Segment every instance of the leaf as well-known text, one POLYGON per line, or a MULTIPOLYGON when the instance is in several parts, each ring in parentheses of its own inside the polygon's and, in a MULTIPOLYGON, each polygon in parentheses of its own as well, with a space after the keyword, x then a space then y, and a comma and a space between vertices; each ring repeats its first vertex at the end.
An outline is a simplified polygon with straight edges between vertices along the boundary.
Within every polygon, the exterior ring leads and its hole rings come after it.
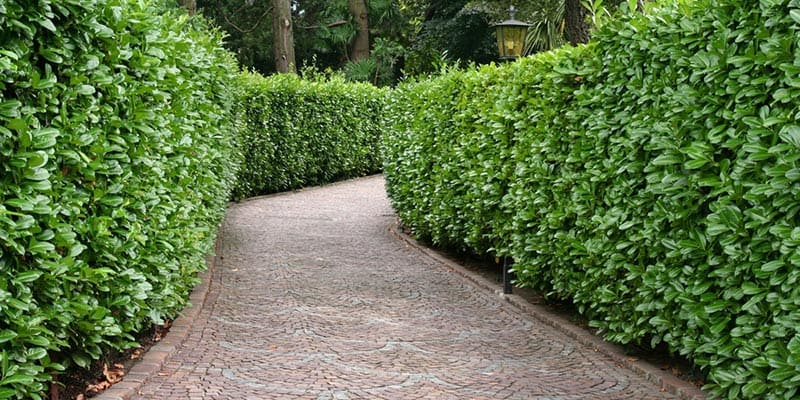
POLYGON ((761 271, 766 272, 774 272, 780 269, 784 264, 785 263, 781 260, 774 260, 764 264, 760 267, 761 271))
POLYGON ((31 131, 33 140, 32 144, 33 148, 38 149, 47 149, 52 147, 56 144, 58 135, 61 133, 57 129, 53 128, 42 128, 31 131))
POLYGON ((28 155, 27 168, 39 168, 44 166, 48 162, 49 158, 46 152, 42 151, 37 151, 28 155))
POLYGON ((86 65, 86 69, 88 70, 92 70, 97 68, 100 64, 100 60, 97 56, 91 55, 87 57, 86 65))
POLYGON ((76 90, 77 93, 83 95, 93 95, 96 91, 97 90, 93 86, 83 84, 85 85, 80 85, 76 90))
POLYGON ((18 384, 29 385, 34 382, 34 377, 30 375, 26 375, 21 373, 5 377, 0 381, 0 386, 6 386, 14 384, 18 384))
POLYGON ((684 166, 685 168, 690 170, 695 169, 699 169, 709 163, 709 160, 705 159, 695 159, 685 163, 684 166))
POLYGON ((794 377, 798 374, 797 370, 791 366, 788 366, 773 370, 768 374, 767 379, 774 382, 783 382, 794 377))
POLYGON ((0 332, 0 343, 8 342, 8 341, 13 339, 17 337, 18 335, 17 333, 9 329, 5 329, 1 331, 0 332))
POLYGON ((103 204, 112 207, 118 207, 123 203, 124 199, 120 196, 105 196, 99 201, 103 204))
POLYGON ((5 205, 17 208, 21 211, 28 212, 34 210, 34 205, 32 201, 28 199, 13 198, 5 200, 5 205))
POLYGON ((28 247, 28 251, 33 254, 47 254, 55 252, 55 246, 48 242, 37 242, 28 247))
POLYGON ((51 20, 46 18, 42 19, 36 21, 43 27, 51 31, 52 32, 56 32, 57 30, 55 26, 51 20))
POLYGON ((36 348, 30 349, 29 349, 27 353, 27 358, 30 360, 39 360, 45 358, 48 354, 47 350, 43 348, 39 347, 36 348))
POLYGON ((755 396, 760 395, 764 393, 768 390, 768 386, 763 382, 758 381, 754 381, 744 385, 742 388, 742 393, 751 398, 755 396))
POLYGON ((20 115, 18 110, 22 107, 22 103, 18 100, 6 100, 0 103, 0 116, 8 118, 19 118, 20 115))
POLYGON ((660 155, 654 159, 651 163, 654 165, 662 166, 667 165, 679 164, 683 162, 682 158, 678 155, 670 153, 667 153, 660 155))
POLYGON ((51 88, 55 86, 57 82, 57 78, 55 74, 50 74, 41 79, 34 83, 33 87, 38 90, 42 90, 51 88))
POLYGON ((726 302, 722 300, 718 300, 713 303, 706 305, 704 309, 706 313, 711 314, 721 311, 725 310, 727 308, 727 304, 726 302))
POLYGON ((71 353, 70 356, 73 362, 77 365, 83 368, 87 368, 90 365, 91 361, 86 355, 77 353, 71 353))
POLYGON ((787 347, 788 349, 791 353, 800 355, 800 334, 796 334, 789 342, 787 347))
POLYGON ((25 170, 24 178, 29 180, 36 181, 42 181, 47 180, 50 176, 49 172, 43 168, 30 168, 25 170))
POLYGON ((8 128, 16 131, 21 134, 27 134, 29 130, 29 125, 26 121, 22 119, 17 118, 7 122, 7 126, 8 128))
POLYGON ((796 23, 800 24, 800 9, 791 9, 789 13, 790 16, 795 22, 796 23))
POLYGON ((47 180, 42 180, 40 181, 34 181, 25 183, 25 186, 30 189, 42 192, 46 192, 50 191, 52 187, 51 183, 47 180))
POLYGON ((13 298, 8 298, 10 299, 6 299, 7 305, 13 308, 23 311, 29 311, 30 309, 30 305, 17 299, 13 298))
POLYGON ((787 125, 782 128, 779 134, 779 136, 783 141, 791 144, 797 148, 800 148, 800 126, 796 125, 787 125))
POLYGON ((80 255, 86 248, 83 244, 77 243, 70 247, 69 256, 74 258, 80 255))
POLYGON ((14 277, 14 281, 21 283, 27 283, 32 282, 38 279, 42 275, 42 271, 27 271, 18 274, 14 277))
POLYGON ((757 285, 751 282, 744 282, 741 287, 745 295, 752 295, 761 293, 766 291, 767 289, 757 285))
POLYGON ((98 37, 110 39, 114 37, 115 35, 114 31, 107 26, 103 24, 96 21, 92 21, 91 26, 94 32, 98 37))

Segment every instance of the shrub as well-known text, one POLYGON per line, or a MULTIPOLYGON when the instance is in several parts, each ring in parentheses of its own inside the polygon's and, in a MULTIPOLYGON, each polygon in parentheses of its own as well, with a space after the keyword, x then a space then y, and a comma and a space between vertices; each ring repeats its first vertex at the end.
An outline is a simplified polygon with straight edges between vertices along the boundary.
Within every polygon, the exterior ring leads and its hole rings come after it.
POLYGON ((202 20, 189 19, 175 10, 156 9, 146 0, 39 0, 0 3, 0 122, 0 292, 0 398, 40 398, 50 377, 73 362, 84 367, 105 349, 129 347, 133 333, 149 324, 175 315, 183 306, 214 239, 235 172, 230 85, 237 69, 230 55, 220 48, 220 35, 207 30, 202 20))
POLYGON ((712 394, 730 398, 794 398, 800 383, 799 249, 800 69, 797 38, 800 30, 800 3, 796 0, 710 0, 655 6, 646 14, 629 14, 602 27, 588 46, 558 50, 498 67, 451 72, 436 80, 402 85, 392 96, 387 113, 395 118, 385 140, 387 190, 400 216, 417 234, 437 242, 512 257, 520 282, 573 301, 609 339, 616 342, 663 341, 707 370, 712 394))
POLYGON ((243 145, 244 160, 237 181, 234 197, 239 198, 288 190, 376 172, 380 170, 381 164, 378 148, 385 91, 368 84, 349 83, 340 78, 305 80, 294 75, 283 74, 265 78, 257 74, 244 73, 240 78, 241 96, 241 112, 246 119, 240 140, 243 145))

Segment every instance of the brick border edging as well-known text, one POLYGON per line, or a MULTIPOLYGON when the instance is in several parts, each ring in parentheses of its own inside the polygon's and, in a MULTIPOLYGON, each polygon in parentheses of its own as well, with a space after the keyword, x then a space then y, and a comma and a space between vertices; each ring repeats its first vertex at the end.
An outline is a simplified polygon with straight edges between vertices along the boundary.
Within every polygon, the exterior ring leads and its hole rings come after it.
POLYGON ((615 363, 628 369, 643 377, 651 383, 661 386, 662 390, 675 395, 684 400, 704 400, 708 398, 707 394, 689 383, 646 362, 626 356, 621 346, 610 343, 578 326, 562 316, 556 314, 542 306, 530 303, 520 296, 509 294, 504 294, 501 286, 474 272, 469 270, 451 258, 422 244, 399 229, 399 225, 396 221, 388 228, 392 233, 407 244, 429 257, 451 269, 467 280, 481 289, 492 292, 524 313, 566 335, 581 344, 612 359, 615 363))
POLYGON ((133 398, 147 381, 161 370, 166 363, 179 349, 188 336, 193 323, 204 307, 211 288, 216 267, 220 265, 221 259, 219 250, 222 231, 220 228, 215 243, 215 255, 207 256, 207 269, 200 274, 200 283, 194 287, 189 298, 189 305, 183 309, 179 315, 173 322, 169 330, 162 340, 152 346, 133 366, 123 377, 122 380, 91 399, 98 400, 129 400, 133 398))

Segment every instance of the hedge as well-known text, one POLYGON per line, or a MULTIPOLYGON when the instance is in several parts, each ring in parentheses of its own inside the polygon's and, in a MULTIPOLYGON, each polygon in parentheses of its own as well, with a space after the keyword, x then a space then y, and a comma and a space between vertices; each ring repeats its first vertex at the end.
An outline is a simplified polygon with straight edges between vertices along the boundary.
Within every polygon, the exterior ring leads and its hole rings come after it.
POLYGON ((707 0, 648 6, 648 12, 622 16, 600 28, 589 45, 542 54, 513 63, 466 71, 451 71, 432 81, 406 83, 393 92, 387 111, 392 128, 384 137, 385 171, 390 197, 404 223, 422 238, 479 253, 513 257, 519 282, 575 303, 608 340, 621 343, 649 341, 654 346, 662 341, 706 370, 712 395, 730 398, 794 398, 800 385, 800 167, 800 0, 707 0))
POLYGON ((265 78, 257 74, 245 73, 240 78, 238 85, 241 89, 240 112, 246 117, 240 136, 244 158, 234 193, 235 199, 289 190, 377 172, 381 167, 379 145, 385 90, 369 85, 349 83, 338 77, 305 79, 289 74, 276 75, 265 78))
POLYGON ((182 308, 210 249, 235 176, 236 154, 230 87, 238 71, 232 56, 221 48, 221 35, 206 28, 203 22, 143 0, 42 0, 0 2, 0 171, 0 313, 0 398, 42 398, 50 377, 73 363, 84 367, 108 349, 130 347, 134 332, 174 315, 182 308))

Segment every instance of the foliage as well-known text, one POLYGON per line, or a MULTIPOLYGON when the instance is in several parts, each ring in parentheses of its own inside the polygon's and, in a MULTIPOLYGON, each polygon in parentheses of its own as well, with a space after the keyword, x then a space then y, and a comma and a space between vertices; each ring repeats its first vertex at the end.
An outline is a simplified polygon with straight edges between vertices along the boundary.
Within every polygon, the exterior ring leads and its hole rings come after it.
POLYGON ((665 343, 706 369, 713 394, 728 398, 795 398, 800 384, 800 285, 800 202, 800 88, 800 60, 797 56, 800 25, 799 0, 705 0, 653 6, 648 14, 632 13, 605 23, 588 46, 564 48, 500 66, 450 72, 434 80, 402 84, 391 96, 386 112, 394 126, 384 137, 385 171, 390 196, 402 219, 417 235, 442 244, 513 257, 520 283, 544 290, 553 297, 571 299, 611 341, 665 343))
POLYGON ((407 32, 408 15, 401 10, 401 2, 390 0, 375 0, 367 2, 369 17, 371 48, 369 60, 354 61, 350 53, 350 47, 358 31, 358 27, 345 0, 323 2, 313 1, 305 1, 299 6, 304 9, 296 18, 300 27, 296 41, 301 65, 322 69, 332 68, 343 70, 352 81, 371 82, 376 85, 385 86, 392 84, 399 78, 399 72, 395 66, 404 53, 407 32))
POLYGON ((548 1, 539 9, 532 13, 529 21, 531 25, 528 30, 524 52, 526 54, 532 54, 543 51, 551 50, 559 47, 566 43, 564 36, 564 21, 565 5, 564 1, 548 1))
POLYGON ((382 39, 383 38, 376 38, 373 49, 369 58, 358 62, 349 62, 344 66, 342 70, 346 78, 350 81, 363 82, 367 82, 377 86, 388 86, 394 84, 397 76, 396 69, 398 61, 404 53, 404 48, 397 43, 382 39))
POLYGON ((441 60, 443 55, 454 63, 469 63, 484 64, 498 59, 493 27, 489 24, 489 14, 481 7, 464 7, 467 1, 463 0, 459 2, 448 2, 430 16, 431 18, 422 23, 422 27, 408 51, 405 63, 405 73, 412 76, 431 73, 437 71, 436 61, 441 60))
MULTIPOLYGON (((347 0, 338 0, 334 1, 303 1, 299 6, 300 13, 295 16, 295 36, 296 52, 299 65, 304 66, 309 66, 311 60, 314 59, 314 67, 323 69, 328 68, 338 68, 349 59, 349 45, 357 33, 358 28, 349 11, 347 0)), ((266 48, 262 51, 271 50, 266 48)))
POLYGON ((204 268, 234 175, 229 86, 236 70, 232 57, 221 49, 220 34, 209 32, 200 20, 190 20, 179 12, 156 8, 143 0, 44 0, 0 2, 0 157, 0 309, 0 398, 40 399, 51 376, 72 363, 85 366, 108 348, 129 347, 132 334, 148 324, 173 316, 183 306, 198 271, 204 268))
POLYGON ((531 23, 525 49, 526 55, 559 47, 564 43, 563 35, 564 1, 540 0, 520 3, 507 0, 440 1, 432 0, 426 13, 427 19, 423 22, 419 32, 414 38, 407 55, 405 71, 410 76, 435 73, 443 61, 451 65, 484 64, 497 60, 497 51, 494 24, 499 23, 509 18, 509 9, 512 4, 517 8, 516 19, 531 23))
MULTIPOLYGON (((449 0, 373 0, 368 2, 372 51, 379 53, 369 61, 353 64, 349 52, 350 45, 356 34, 358 27, 350 13, 347 0, 300 0, 293 3, 294 32, 296 59, 300 68, 308 66, 320 69, 348 70, 348 75, 359 81, 374 81, 378 75, 378 86, 390 85, 402 78, 402 71, 414 75, 437 72, 442 62, 467 64, 471 63, 484 64, 498 59, 492 23, 507 19, 510 0, 453 1, 449 0), (381 53, 381 48, 393 50, 381 53)), ((197 0, 201 11, 227 32, 226 47, 235 53, 242 65, 266 75, 275 72, 269 8, 265 3, 242 0, 197 0)), ((560 45, 563 4, 550 0, 538 0, 520 4, 519 18, 536 24, 542 28, 532 35, 531 52, 560 45)))
MULTIPOLYGON (((296 58, 299 67, 312 66, 323 70, 328 68, 341 69, 350 61, 349 47, 356 34, 358 27, 350 13, 347 0, 302 0, 293 2, 294 37, 296 58)), ((258 2, 243 0, 197 0, 203 14, 213 19, 216 24, 228 33, 225 46, 237 55, 238 60, 245 67, 266 75, 275 73, 271 20, 272 16, 268 2, 258 2)), ((370 34, 377 49, 379 39, 406 47, 413 32, 410 21, 420 9, 413 1, 373 0, 367 3, 369 10, 370 34)), ((379 68, 386 64, 383 60, 374 59, 379 68)), ((394 71, 390 68, 393 75, 390 81, 396 80, 394 71)))
POLYGON ((349 62, 343 67, 342 71, 348 81, 359 82, 367 82, 369 83, 374 81, 377 75, 378 66, 373 57, 356 62, 349 62))
POLYGON ((371 85, 350 83, 337 76, 314 81, 304 80, 294 75, 278 75, 267 78, 249 73, 241 76, 239 85, 242 89, 241 112, 247 117, 240 141, 249 144, 243 149, 244 159, 235 190, 236 198, 276 192, 377 172, 381 165, 378 149, 378 138, 381 133, 380 118, 386 92, 371 85))
POLYGON ((271 1, 225 0, 197 0, 198 10, 226 33, 224 42, 224 46, 236 55, 238 62, 247 68, 254 69, 264 74, 274 73, 276 68, 273 56, 272 17, 271 1))

